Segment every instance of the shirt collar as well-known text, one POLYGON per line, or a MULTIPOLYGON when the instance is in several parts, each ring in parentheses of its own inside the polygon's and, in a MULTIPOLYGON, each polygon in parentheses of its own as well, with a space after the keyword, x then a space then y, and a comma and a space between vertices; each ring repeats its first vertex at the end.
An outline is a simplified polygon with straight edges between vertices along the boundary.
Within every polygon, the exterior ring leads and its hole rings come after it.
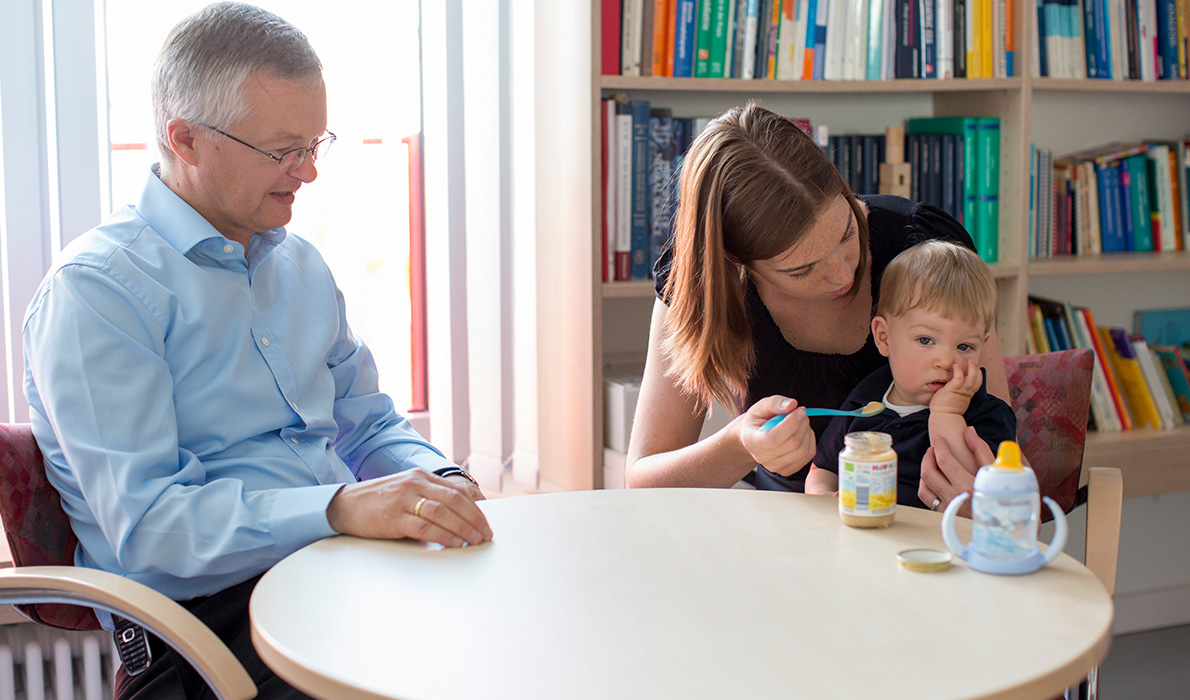
MULTIPOLYGON (((180 253, 185 255, 202 242, 215 238, 221 247, 229 241, 202 216, 166 185, 160 178, 160 163, 155 163, 151 168, 146 185, 136 208, 137 212, 163 240, 167 242, 180 253)), ((265 253, 281 243, 287 235, 283 226, 255 234, 249 243, 251 253, 258 255, 265 253)))

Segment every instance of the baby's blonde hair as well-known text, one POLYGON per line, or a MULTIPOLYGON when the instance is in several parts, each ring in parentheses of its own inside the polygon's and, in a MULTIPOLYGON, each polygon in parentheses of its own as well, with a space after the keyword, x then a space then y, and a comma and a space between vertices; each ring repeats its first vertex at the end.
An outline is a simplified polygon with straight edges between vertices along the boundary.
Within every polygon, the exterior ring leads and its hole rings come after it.
POLYGON ((929 240, 910 247, 896 256, 885 269, 881 282, 877 314, 885 317, 900 316, 913 309, 922 309, 939 313, 977 325, 982 325, 985 333, 990 332, 996 314, 997 292, 995 281, 987 264, 971 250, 958 244, 941 240, 929 240))

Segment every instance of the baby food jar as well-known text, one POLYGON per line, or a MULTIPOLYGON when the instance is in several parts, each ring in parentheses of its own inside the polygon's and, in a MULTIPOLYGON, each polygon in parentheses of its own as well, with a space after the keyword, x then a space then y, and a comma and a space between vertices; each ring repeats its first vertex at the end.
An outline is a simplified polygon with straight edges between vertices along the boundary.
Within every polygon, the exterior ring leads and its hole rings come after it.
POLYGON ((844 524, 853 527, 877 528, 891 525, 895 517, 897 489, 897 456, 892 447, 892 437, 886 433, 869 431, 848 433, 844 439, 845 448, 839 455, 839 513, 844 524))

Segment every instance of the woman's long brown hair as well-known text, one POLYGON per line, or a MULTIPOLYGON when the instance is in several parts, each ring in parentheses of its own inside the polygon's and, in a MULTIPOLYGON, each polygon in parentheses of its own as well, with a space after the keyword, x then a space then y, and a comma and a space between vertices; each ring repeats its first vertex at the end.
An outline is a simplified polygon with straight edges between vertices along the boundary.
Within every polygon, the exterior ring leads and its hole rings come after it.
MULTIPOLYGON (((775 257, 792 248, 839 195, 846 197, 856 216, 861 253, 855 276, 859 280, 868 262, 868 229, 860 205, 826 154, 794 121, 749 102, 745 107, 732 109, 711 122, 692 144, 684 160, 679 184, 680 202, 675 217, 671 268, 663 294, 669 306, 662 349, 669 363, 668 376, 707 411, 715 401, 735 412, 741 411, 755 354, 746 302, 748 264, 775 257)), ((858 283, 850 293, 858 293, 858 283)))

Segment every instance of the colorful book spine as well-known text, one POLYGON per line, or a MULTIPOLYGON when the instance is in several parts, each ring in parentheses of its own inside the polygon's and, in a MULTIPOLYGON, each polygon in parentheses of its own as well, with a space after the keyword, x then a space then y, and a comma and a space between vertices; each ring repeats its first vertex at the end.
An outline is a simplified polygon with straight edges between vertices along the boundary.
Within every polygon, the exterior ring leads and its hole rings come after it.
POLYGON ((697 8, 698 0, 675 0, 675 29, 673 77, 690 77, 694 76, 697 34, 697 8))
POLYGON ((801 79, 806 80, 814 80, 814 68, 817 52, 817 27, 818 7, 820 2, 824 5, 830 0, 803 0, 806 4, 806 15, 803 62, 801 79))
POLYGON ((715 0, 698 0, 697 24, 695 38, 694 76, 699 78, 710 77, 710 63, 712 36, 715 12, 715 0))
POLYGON ((649 169, 648 173, 649 201, 649 242, 647 254, 647 264, 650 269, 668 240, 670 233, 671 204, 675 194, 674 164, 679 154, 678 132, 674 118, 669 109, 652 109, 649 119, 649 169))
MULTIPOLYGON (((953 134, 959 137, 959 146, 957 150, 961 150, 961 165, 959 176, 962 188, 962 197, 959 206, 960 215, 956 217, 964 226, 978 244, 979 236, 978 219, 976 215, 977 197, 977 170, 979 166, 977 159, 979 152, 976 142, 977 138, 978 118, 970 117, 935 117, 909 119, 906 133, 913 134, 933 133, 940 134, 953 134)), ((960 156, 956 151, 956 158, 960 156)))
POLYGON ((751 79, 755 78, 757 36, 759 29, 759 0, 746 0, 744 26, 744 40, 742 54, 742 62, 741 79, 751 79))
POLYGON ((1190 420, 1190 374, 1177 347, 1168 345, 1153 345, 1152 349, 1156 354, 1165 372, 1184 422, 1190 420))
POLYGON ((650 211, 649 170, 648 156, 649 148, 649 126, 650 106, 647 100, 632 100, 630 104, 632 132, 631 161, 632 165, 631 214, 631 228, 630 241, 631 261, 630 278, 636 280, 650 279, 649 253, 649 219, 650 211))
POLYGON ((1125 400, 1107 349, 1107 344, 1101 328, 1096 325, 1091 309, 1081 307, 1080 311, 1084 317, 1096 353, 1097 365, 1101 367, 1111 393, 1114 405, 1123 430, 1131 430, 1134 426, 1131 413, 1125 400))
POLYGON ((1158 410, 1126 331, 1117 327, 1100 328, 1101 335, 1131 413, 1135 427, 1148 427, 1154 429, 1161 429, 1162 425, 1158 410))
POLYGON ((619 281, 631 280, 633 163, 632 159, 633 151, 632 106, 626 101, 617 101, 616 106, 615 144, 616 152, 614 160, 616 169, 615 190, 616 221, 613 253, 614 259, 614 280, 619 281))
POLYGON ((1123 162, 1129 174, 1130 188, 1129 193, 1132 227, 1132 251, 1147 252, 1154 250, 1154 244, 1152 226, 1152 206, 1150 192, 1148 157, 1143 153, 1127 157, 1123 162))
POLYGON ((993 117, 982 117, 977 120, 976 133, 976 208, 975 215, 977 222, 976 226, 979 236, 976 240, 977 248, 980 255, 987 263, 992 264, 998 262, 999 238, 999 172, 1000 150, 1000 119, 993 117))
POLYGON ((706 77, 717 78, 725 77, 727 59, 729 27, 729 12, 732 8, 731 0, 712 0, 711 34, 706 77))
POLYGON ((825 71, 827 30, 830 3, 835 0, 818 0, 815 30, 813 80, 824 80, 825 71))
POLYGON ((601 73, 605 75, 619 75, 621 71, 621 10, 622 6, 620 0, 601 0, 601 73))
POLYGON ((1178 62, 1178 47, 1179 43, 1178 32, 1177 7, 1175 0, 1156 0, 1156 10, 1158 15, 1156 19, 1157 51, 1157 78, 1164 80, 1175 80, 1181 78, 1178 62))
MULTIPOLYGON (((1108 383, 1099 362, 1095 362, 1092 371, 1091 401, 1096 423, 1099 430, 1105 432, 1121 431, 1123 427, 1113 401, 1108 383)), ((1095 345, 1092 339, 1092 332, 1081 309, 1066 303, 1067 320, 1073 329, 1076 345, 1083 348, 1089 348, 1094 351, 1095 345)))

